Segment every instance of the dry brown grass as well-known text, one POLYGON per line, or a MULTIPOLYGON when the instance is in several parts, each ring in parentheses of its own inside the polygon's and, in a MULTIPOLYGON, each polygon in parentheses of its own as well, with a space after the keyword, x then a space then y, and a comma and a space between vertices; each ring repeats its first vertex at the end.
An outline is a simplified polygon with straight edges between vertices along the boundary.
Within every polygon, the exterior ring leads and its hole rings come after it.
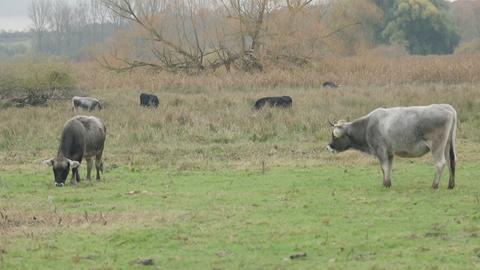
POLYGON ((221 70, 215 73, 211 73, 198 76, 191 76, 179 74, 157 73, 140 70, 123 73, 113 73, 103 69, 94 64, 82 64, 77 66, 77 71, 85 89, 107 89, 118 88, 135 90, 144 89, 168 91, 176 93, 192 93, 209 90, 231 90, 236 91, 279 88, 319 88, 324 81, 331 80, 344 85, 357 86, 381 86, 394 84, 433 83, 458 84, 463 83, 480 83, 480 54, 439 56, 426 56, 390 57, 366 53, 364 56, 350 57, 330 57, 314 60, 312 66, 299 68, 286 64, 282 67, 267 65, 266 72, 252 74, 236 72, 229 74, 221 70))
POLYGON ((32 238, 47 235, 52 232, 70 229, 89 229, 98 233, 106 230, 109 231, 120 228, 124 229, 140 225, 145 226, 156 224, 170 224, 189 217, 188 211, 138 211, 132 212, 104 211, 97 211, 77 213, 67 213, 61 210, 56 209, 34 209, 36 210, 19 209, 15 206, 4 206, 0 211, 0 237, 8 237, 23 236, 27 238, 32 238))

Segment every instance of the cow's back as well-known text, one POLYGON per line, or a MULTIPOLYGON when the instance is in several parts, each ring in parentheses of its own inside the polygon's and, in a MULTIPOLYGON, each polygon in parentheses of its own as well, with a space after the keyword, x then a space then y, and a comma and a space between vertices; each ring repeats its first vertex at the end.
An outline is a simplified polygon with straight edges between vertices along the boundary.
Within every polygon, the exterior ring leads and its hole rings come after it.
POLYGON ((94 156, 103 151, 104 144, 106 137, 106 128, 102 121, 96 117, 90 116, 78 116, 74 118, 82 125, 83 129, 85 144, 85 156, 87 157, 94 156))
POLYGON ((79 161, 81 160, 85 151, 85 129, 81 123, 72 118, 65 123, 61 136, 60 140, 60 144, 58 154, 70 159, 74 160, 79 161))
POLYGON ((386 109, 382 108, 375 110, 367 116, 368 118, 367 139, 370 145, 376 146, 380 145, 384 145, 388 147, 393 151, 399 151, 417 145, 421 142, 428 141, 439 132, 448 132, 452 125, 453 121, 456 121, 456 113, 453 107, 447 104, 435 104, 427 106, 399 107, 386 109))
POLYGON ((456 111, 451 105, 445 104, 435 104, 427 106, 398 107, 386 109, 382 108, 373 111, 369 116, 370 121, 372 124, 378 122, 379 127, 386 136, 390 133, 401 134, 406 132, 410 134, 413 133, 420 134, 437 129, 448 122, 452 117, 456 117, 456 111))
POLYGON ((76 108, 81 108, 91 110, 96 109, 94 108, 102 109, 102 107, 100 102, 98 99, 90 97, 82 97, 74 96, 72 99, 73 107, 76 108))

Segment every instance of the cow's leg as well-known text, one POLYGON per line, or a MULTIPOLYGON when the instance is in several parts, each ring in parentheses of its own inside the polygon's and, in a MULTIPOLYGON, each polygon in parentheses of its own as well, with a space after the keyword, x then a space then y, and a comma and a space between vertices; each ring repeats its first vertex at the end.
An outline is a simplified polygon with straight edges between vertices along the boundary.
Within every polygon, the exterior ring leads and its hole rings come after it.
POLYGON ((87 158, 86 157, 87 167, 87 178, 90 182, 91 178, 91 172, 93 165, 93 161, 91 157, 87 158))
POLYGON ((383 174, 383 183, 384 187, 389 188, 391 187, 391 172, 393 164, 393 155, 386 153, 382 153, 378 155, 378 157, 381 167, 383 174))
POLYGON ((446 164, 445 151, 445 149, 446 145, 437 144, 437 145, 432 147, 432 151, 433 161, 435 169, 435 174, 432 186, 433 189, 437 189, 442 175, 443 170, 446 164))
POLYGON ((100 172, 104 173, 103 172, 103 167, 102 154, 100 154, 96 156, 95 164, 96 168, 96 180, 99 181, 100 181, 100 172))
POLYGON ((71 176, 71 180, 70 182, 72 186, 75 186, 77 183, 78 168, 72 168, 71 170, 72 174, 71 176))
POLYGON ((391 173, 393 162, 393 155, 389 155, 387 158, 387 160, 381 164, 383 173, 383 185, 388 188, 392 187, 391 186, 391 173))

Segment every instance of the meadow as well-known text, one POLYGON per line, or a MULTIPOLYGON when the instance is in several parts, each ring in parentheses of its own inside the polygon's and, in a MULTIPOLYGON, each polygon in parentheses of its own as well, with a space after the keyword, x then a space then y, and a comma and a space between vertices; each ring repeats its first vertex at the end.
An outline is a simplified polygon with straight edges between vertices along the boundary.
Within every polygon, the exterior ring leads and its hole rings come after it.
MULTIPOLYGON (((285 69, 256 74, 209 74, 200 76, 170 75, 141 71, 115 74, 91 65, 77 65, 75 69, 81 88, 79 93, 99 97, 105 104, 105 110, 92 113, 103 119, 107 127, 104 180, 100 183, 83 181, 78 187, 54 188, 51 169, 42 164, 42 160, 53 157, 64 122, 73 116, 69 100, 59 100, 46 107, 6 108, 0 111, 0 269, 120 269, 145 268, 138 260, 153 259, 152 269, 463 269, 477 269, 480 265, 480 191, 477 185, 480 143, 479 56, 451 56, 396 59, 331 59, 308 69, 285 69), (459 120, 457 139, 457 187, 446 191, 446 171, 438 191, 431 191, 433 175, 430 155, 417 159, 395 159, 391 190, 381 186, 381 173, 376 160, 353 151, 333 156, 324 149, 331 136, 327 120, 355 119, 378 107, 431 104, 450 103, 457 109, 459 120), (291 95, 294 108, 286 110, 267 108, 258 112, 251 109, 256 98, 271 95, 291 95), (156 110, 140 108, 138 98, 140 92, 151 92, 159 95, 160 107, 156 110), (345 85, 337 89, 322 89, 320 83, 330 79, 345 85)), ((79 172, 85 176, 83 164, 79 172)))

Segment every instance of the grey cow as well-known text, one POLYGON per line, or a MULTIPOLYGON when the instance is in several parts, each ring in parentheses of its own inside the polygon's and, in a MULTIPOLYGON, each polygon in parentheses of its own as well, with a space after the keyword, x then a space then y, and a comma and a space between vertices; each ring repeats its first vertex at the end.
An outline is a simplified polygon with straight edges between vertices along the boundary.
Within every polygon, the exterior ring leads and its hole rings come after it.
POLYGON ((85 110, 91 111, 96 109, 100 110, 103 108, 102 105, 98 99, 90 97, 84 97, 74 96, 72 99, 72 108, 75 112, 77 108, 87 109, 85 110))
POLYGON ((383 184, 386 188, 392 186, 390 177, 394 155, 402 157, 419 157, 431 151, 435 169, 435 174, 432 187, 437 190, 444 167, 447 163, 450 173, 448 188, 452 189, 455 185, 455 145, 457 118, 457 113, 451 105, 445 104, 435 104, 427 106, 380 108, 375 110, 363 117, 350 122, 341 121, 336 124, 329 123, 333 126, 332 140, 326 148, 332 152, 341 152, 351 148, 366 153, 373 155, 378 158, 383 172, 383 184))
POLYGON ((96 178, 98 182, 100 179, 100 173, 103 169, 102 157, 106 135, 106 130, 105 126, 100 119, 92 116, 75 116, 65 123, 61 137, 59 149, 56 157, 45 161, 45 163, 53 167, 54 178, 56 186, 63 186, 71 168, 72 172, 71 184, 74 185, 80 180, 78 169, 83 158, 87 160, 87 179, 91 179, 91 171, 93 164, 92 158, 95 157, 96 172, 96 178))

